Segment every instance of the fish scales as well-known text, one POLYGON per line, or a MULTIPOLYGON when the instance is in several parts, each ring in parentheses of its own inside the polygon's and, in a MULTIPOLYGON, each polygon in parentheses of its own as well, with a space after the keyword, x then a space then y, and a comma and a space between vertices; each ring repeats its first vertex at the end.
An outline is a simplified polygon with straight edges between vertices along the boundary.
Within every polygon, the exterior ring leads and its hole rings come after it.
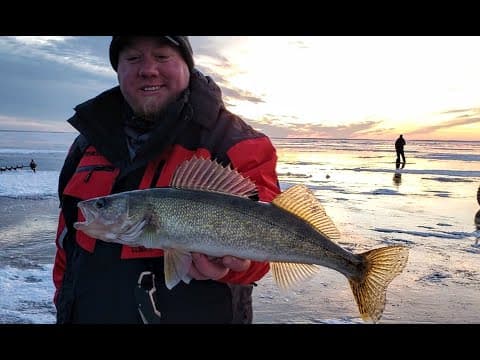
POLYGON ((246 198, 211 192, 165 188, 157 188, 130 192, 131 202, 130 211, 151 211, 146 208, 152 209, 152 220, 162 225, 159 233, 147 247, 156 248, 181 247, 186 250, 205 253, 214 256, 232 255, 259 261, 274 261, 308 263, 331 267, 347 275, 357 275, 359 270, 354 266, 344 267, 350 263, 357 264, 361 262, 359 258, 326 238, 305 221, 283 210, 268 203, 252 201, 246 198))

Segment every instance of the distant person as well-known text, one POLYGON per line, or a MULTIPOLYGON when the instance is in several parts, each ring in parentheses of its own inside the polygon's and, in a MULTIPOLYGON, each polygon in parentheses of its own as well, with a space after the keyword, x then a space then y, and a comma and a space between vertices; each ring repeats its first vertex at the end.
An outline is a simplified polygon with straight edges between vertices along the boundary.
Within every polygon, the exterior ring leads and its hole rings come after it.
POLYGON ((35 174, 36 170, 37 165, 33 159, 31 159, 31 161, 29 165, 33 172, 34 172, 35 174))
MULTIPOLYGON (((478 210, 475 216, 474 222, 475 220, 476 230, 479 231, 480 229, 480 210, 478 210)), ((476 246, 479 245, 480 239, 480 235, 478 235, 476 240, 475 243, 476 246)))
POLYGON ((477 201, 480 206, 480 184, 477 191, 477 201))
POLYGON ((400 135, 398 139, 395 142, 396 156, 397 154, 396 162, 400 162, 400 155, 402 158, 404 164, 405 162, 404 147, 406 144, 406 142, 402 135, 400 135))

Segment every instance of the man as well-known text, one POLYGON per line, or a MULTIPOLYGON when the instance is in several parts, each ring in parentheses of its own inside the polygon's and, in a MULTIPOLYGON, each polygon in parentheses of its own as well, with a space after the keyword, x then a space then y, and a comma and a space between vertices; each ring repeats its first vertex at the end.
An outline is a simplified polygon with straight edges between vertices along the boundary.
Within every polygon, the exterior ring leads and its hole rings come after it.
POLYGON ((477 201, 480 206, 480 184, 477 191, 477 201))
POLYGON ((29 165, 31 169, 35 174, 36 170, 37 165, 33 159, 31 159, 31 161, 29 165))
POLYGON ((225 108, 219 87, 212 80, 195 69, 192 49, 187 36, 130 37, 113 36, 110 46, 110 62, 117 74, 119 85, 75 107, 76 114, 67 121, 81 133, 70 149, 59 178, 59 192, 61 207, 56 241, 57 247, 53 276, 56 289, 54 300, 57 310, 57 323, 250 323, 252 319, 252 285, 268 272, 270 264, 227 256, 220 259, 211 259, 203 254, 194 254, 188 275, 193 279, 188 285, 182 282, 170 290, 166 288, 163 275, 163 252, 159 249, 150 249, 103 242, 74 229, 73 223, 84 219, 76 205, 81 200, 129 190, 168 186, 174 170, 181 162, 194 156, 215 159, 225 166, 229 165, 255 182, 260 200, 271 201, 280 191, 275 170, 277 158, 275 150, 269 138, 255 130, 225 108))
POLYGON ((403 163, 404 165, 405 163, 404 147, 406 144, 406 142, 402 134, 397 139, 395 142, 396 156, 397 154, 396 162, 399 163, 400 161, 400 156, 402 157, 403 163))

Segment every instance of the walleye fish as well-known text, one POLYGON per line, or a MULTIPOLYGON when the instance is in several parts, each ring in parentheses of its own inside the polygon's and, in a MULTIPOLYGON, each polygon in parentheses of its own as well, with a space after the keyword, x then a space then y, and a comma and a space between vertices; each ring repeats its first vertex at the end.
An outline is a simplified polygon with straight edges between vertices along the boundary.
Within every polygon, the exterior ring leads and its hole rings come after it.
POLYGON ((312 276, 322 266, 336 270, 348 279, 362 318, 378 322, 385 307, 387 285, 405 268, 408 256, 408 248, 401 246, 388 246, 357 254, 347 251, 332 240, 340 238, 340 233, 314 194, 305 185, 296 185, 279 194, 269 203, 250 199, 257 191, 255 184, 234 170, 207 159, 193 158, 182 163, 175 172, 169 187, 129 191, 82 201, 77 204, 86 220, 74 224, 75 228, 97 239, 133 246, 164 249, 164 272, 166 286, 170 289, 181 281, 188 283, 190 279, 187 274, 191 264, 191 252, 197 252, 216 257, 228 255, 259 261, 269 261, 273 277, 279 287, 285 289, 312 276))

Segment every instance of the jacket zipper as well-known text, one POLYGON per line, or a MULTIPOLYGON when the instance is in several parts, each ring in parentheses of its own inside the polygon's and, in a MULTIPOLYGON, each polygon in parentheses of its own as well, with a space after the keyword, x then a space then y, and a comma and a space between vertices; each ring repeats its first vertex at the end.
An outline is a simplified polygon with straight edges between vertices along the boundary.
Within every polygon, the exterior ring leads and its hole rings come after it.
POLYGON ((77 168, 76 173, 85 172, 89 171, 88 172, 84 179, 84 182, 87 183, 91 177, 91 176, 94 171, 109 171, 111 172, 115 170, 115 167, 106 165, 91 165, 89 166, 85 166, 77 168))
POLYGON ((150 188, 151 188, 155 187, 160 175, 161 171, 162 170, 165 163, 165 160, 161 160, 158 165, 155 171, 154 175, 150 184, 150 188))

